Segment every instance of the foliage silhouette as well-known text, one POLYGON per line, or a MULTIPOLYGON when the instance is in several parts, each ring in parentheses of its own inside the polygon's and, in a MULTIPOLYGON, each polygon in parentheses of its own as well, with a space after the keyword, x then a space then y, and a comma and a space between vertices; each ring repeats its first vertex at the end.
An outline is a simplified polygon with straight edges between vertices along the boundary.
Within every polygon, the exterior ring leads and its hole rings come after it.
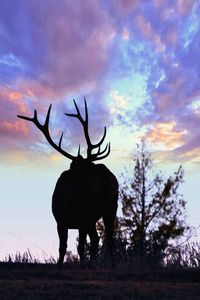
POLYGON ((145 143, 143 142, 138 146, 138 150, 134 158, 134 164, 131 179, 127 174, 122 174, 124 181, 120 189, 120 196, 122 203, 123 218, 121 218, 121 230, 125 230, 130 250, 143 260, 144 256, 152 257, 153 259, 162 260, 162 256, 170 241, 174 240, 183 235, 183 234, 188 228, 185 221, 185 205, 186 203, 182 195, 178 193, 179 186, 183 181, 183 168, 180 166, 176 173, 165 181, 161 172, 153 175, 153 161, 150 154, 146 149, 145 143))
MULTIPOLYGON (((122 174, 122 183, 120 187, 120 198, 122 205, 122 216, 117 218, 115 225, 115 231, 114 240, 116 245, 115 249, 116 261, 133 262, 135 266, 144 262, 149 265, 162 264, 166 262, 165 260, 167 253, 177 253, 179 247, 173 247, 170 242, 177 239, 183 235, 189 228, 186 223, 185 218, 185 202, 182 195, 178 193, 179 186, 183 181, 183 170, 181 166, 174 175, 165 180, 161 172, 153 173, 153 161, 150 154, 146 149, 144 142, 138 145, 138 150, 133 159, 134 163, 130 171, 126 169, 124 174, 122 174)), ((104 224, 99 220, 97 227, 100 236, 104 239, 104 224)), ((106 257, 106 248, 103 243, 100 253, 102 257, 106 257)))
POLYGON ((56 184, 52 199, 52 211, 57 223, 57 229, 60 241, 58 265, 60 269, 62 266, 67 246, 68 229, 79 229, 79 238, 78 251, 80 258, 81 264, 84 265, 85 256, 84 251, 87 235, 89 235, 91 243, 90 252, 90 259, 94 260, 98 251, 99 237, 96 230, 96 222, 101 218, 103 218, 105 229, 107 243, 112 263, 113 263, 113 229, 117 211, 118 191, 118 182, 116 178, 108 168, 102 164, 94 164, 93 162, 104 158, 108 156, 110 152, 110 143, 101 151, 101 146, 106 136, 106 126, 104 129, 104 133, 100 141, 95 144, 91 142, 88 129, 88 112, 86 100, 84 98, 85 112, 85 119, 83 118, 75 101, 76 114, 66 114, 67 116, 77 118, 83 126, 84 133, 87 145, 87 157, 83 158, 80 153, 80 145, 77 156, 72 155, 62 149, 62 142, 63 132, 61 135, 58 146, 52 139, 49 130, 49 123, 51 108, 51 104, 48 110, 45 122, 43 125, 38 121, 37 112, 35 109, 33 118, 18 115, 19 118, 33 122, 44 135, 51 146, 63 155, 72 161, 69 170, 64 171, 60 176, 56 184))

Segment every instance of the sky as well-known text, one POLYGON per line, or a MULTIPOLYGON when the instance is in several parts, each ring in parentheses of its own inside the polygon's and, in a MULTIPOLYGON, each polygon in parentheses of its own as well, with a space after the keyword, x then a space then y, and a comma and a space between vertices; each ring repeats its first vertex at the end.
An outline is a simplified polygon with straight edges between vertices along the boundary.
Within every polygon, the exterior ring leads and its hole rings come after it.
MULTIPOLYGON (((92 141, 96 142, 101 138, 105 125, 107 129, 106 142, 111 141, 111 154, 103 161, 113 172, 119 178, 125 167, 130 164, 136 144, 145 139, 157 167, 167 176, 174 173, 182 163, 185 173, 185 181, 180 189, 187 202, 188 221, 194 226, 199 226, 200 203, 199 198, 200 165, 199 161, 200 153, 200 57, 199 53, 200 37, 200 1, 196 0, 77 0, 0 0, 0 7, 0 159, 0 177, 1 181, 0 198, 1 203, 0 218, 0 257, 29 248, 35 256, 41 256, 43 253, 57 255, 58 241, 55 222, 51 213, 51 196, 60 173, 69 167, 70 161, 51 148, 34 124, 17 118, 17 114, 32 117, 36 108, 40 122, 44 122, 48 107, 52 103, 50 123, 51 136, 58 144, 60 133, 64 131, 62 148, 71 154, 76 155, 79 143, 81 146, 81 154, 85 157, 85 146, 83 130, 77 120, 68 117, 63 113, 75 113, 73 98, 84 115, 84 97, 86 97, 89 113, 89 128, 92 141)), ((76 233, 72 232, 69 244, 69 250, 75 249, 76 233)))

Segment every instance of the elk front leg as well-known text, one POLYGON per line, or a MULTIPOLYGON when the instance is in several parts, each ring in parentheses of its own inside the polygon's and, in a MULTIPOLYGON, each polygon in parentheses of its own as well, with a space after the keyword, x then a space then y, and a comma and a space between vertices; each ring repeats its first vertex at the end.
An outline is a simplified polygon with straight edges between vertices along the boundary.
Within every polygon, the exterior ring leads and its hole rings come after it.
POLYGON ((62 269, 63 261, 64 261, 64 257, 66 253, 67 245, 68 234, 68 230, 66 230, 66 228, 60 225, 58 225, 57 228, 59 239, 59 253, 58 268, 61 269, 62 269))
POLYGON ((91 228, 88 233, 90 238, 91 245, 90 250, 90 260, 92 263, 95 259, 98 252, 99 238, 98 233, 97 235, 96 224, 93 224, 91 227, 91 228))
POLYGON ((84 267, 85 258, 84 251, 85 253, 85 248, 87 233, 88 232, 84 230, 80 230, 79 228, 79 239, 78 250, 77 248, 80 259, 80 263, 81 267, 84 267))

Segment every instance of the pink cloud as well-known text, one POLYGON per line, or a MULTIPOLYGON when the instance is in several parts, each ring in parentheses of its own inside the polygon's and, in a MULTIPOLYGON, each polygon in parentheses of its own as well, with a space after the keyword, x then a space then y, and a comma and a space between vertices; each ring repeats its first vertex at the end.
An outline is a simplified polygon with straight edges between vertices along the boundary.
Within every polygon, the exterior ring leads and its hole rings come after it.
POLYGON ((123 30, 122 34, 122 38, 126 41, 128 41, 130 38, 130 32, 127 27, 124 27, 123 30))
POLYGON ((17 114, 27 115, 31 114, 30 113, 29 107, 25 100, 26 95, 19 91, 9 88, 0 87, 0 98, 1 104, 0 117, 1 121, 0 126, 0 133, 1 137, 4 141, 3 145, 6 147, 7 143, 10 144, 9 139, 11 139, 20 145, 20 140, 31 139, 29 135, 31 132, 28 126, 24 122, 20 122, 17 118, 17 114))
POLYGON ((134 23, 135 21, 138 29, 139 29, 143 36, 144 36, 150 40, 152 41, 155 46, 155 48, 156 52, 162 52, 165 50, 165 46, 162 41, 160 35, 154 31, 150 22, 151 21, 146 21, 144 17, 142 15, 138 14, 134 20, 134 23))
POLYGON ((16 89, 23 95, 34 98, 34 97, 38 99, 42 99, 42 101, 48 99, 48 101, 52 101, 50 100, 53 99, 55 100, 57 96, 59 96, 60 93, 57 94, 55 90, 54 90, 46 83, 41 82, 37 80, 23 79, 17 79, 15 82, 16 89))
POLYGON ((0 95, 1 101, 6 101, 6 100, 10 102, 15 104, 21 112, 27 111, 26 110, 26 108, 23 102, 23 95, 19 92, 15 90, 2 87, 0 87, 0 95))
POLYGON ((156 99, 156 105, 157 103, 156 109, 157 107, 157 114, 159 111, 159 114, 165 113, 169 108, 170 104, 171 106, 170 95, 167 93, 161 94, 161 95, 156 93, 156 91, 153 95, 156 99))
POLYGON ((106 13, 102 9, 97 1, 86 0, 88 1, 80 2, 78 6, 73 2, 65 1, 60 5, 56 4, 52 1, 49 1, 49 5, 41 1, 34 2, 34 5, 29 4, 29 13, 34 16, 35 24, 40 24, 39 30, 34 33, 36 40, 43 36, 47 51, 46 56, 42 62, 42 68, 38 78, 40 82, 58 92, 75 90, 77 91, 84 88, 89 83, 95 83, 104 73, 107 66, 107 53, 108 49, 111 44, 114 33, 113 27, 106 13))
POLYGON ((153 4, 156 9, 158 9, 162 8, 163 12, 163 17, 167 19, 169 17, 177 12, 181 15, 185 15, 189 13, 194 3, 194 1, 192 0, 175 0, 167 3, 167 1, 159 0, 153 0, 153 4))
POLYGON ((153 4, 156 8, 160 8, 163 4, 163 0, 153 0, 153 4))
POLYGON ((166 34, 166 39, 167 43, 172 45, 176 45, 176 44, 178 40, 178 35, 176 31, 174 30, 172 31, 168 31, 166 34))
POLYGON ((184 15, 188 14, 191 10, 192 6, 193 6, 194 2, 193 0, 177 0, 177 10, 179 14, 184 15))
POLYGON ((47 96, 52 93, 57 96, 62 96, 67 93, 75 92, 79 94, 90 86, 95 86, 98 81, 101 80, 107 70, 109 63, 109 53, 115 33, 114 26, 108 12, 103 7, 99 1, 88 0, 82 1, 59 1, 59 4, 53 0, 48 0, 48 6, 45 1, 36 0, 34 1, 22 1, 19 6, 15 1, 12 4, 8 2, 0 8, 3 27, 3 54, 0 58, 6 59, 4 66, 10 70, 5 72, 5 80, 14 82, 22 80, 27 80, 26 84, 32 89, 36 89, 41 94, 46 91, 47 96))
POLYGON ((137 15, 135 20, 134 20, 136 23, 138 28, 142 34, 148 38, 151 38, 152 37, 154 33, 150 22, 147 22, 142 15, 137 15))
POLYGON ((0 125, 0 129, 1 135, 4 131, 4 134, 11 136, 13 136, 17 138, 18 135, 22 135, 27 137, 29 131, 27 125, 26 127, 25 123, 21 123, 20 121, 2 121, 0 125))
POLYGON ((121 15, 125 15, 129 14, 138 7, 141 1, 139 0, 113 0, 113 5, 117 12, 121 15))
MULTIPOLYGON (((49 0, 48 5, 43 1, 25 1, 20 5, 6 4, 10 8, 5 11, 3 20, 4 24, 5 48, 8 53, 12 53, 13 60, 19 64, 17 71, 6 64, 11 74, 12 81, 9 87, 0 87, 0 95, 1 107, 0 116, 1 120, 0 131, 2 141, 1 148, 11 151, 15 149, 26 149, 31 146, 35 147, 35 143, 44 141, 42 134, 38 131, 32 123, 17 119, 17 114, 32 116, 34 108, 38 110, 39 117, 43 120, 47 111, 49 103, 56 101, 63 104, 52 109, 51 129, 53 135, 60 126, 65 129, 66 121, 63 116, 66 108, 64 101, 70 94, 70 98, 82 94, 87 95, 92 90, 97 97, 101 89, 101 81, 108 67, 109 52, 115 33, 114 27, 107 13, 98 1, 88 0, 78 2, 74 1, 62 1, 58 3, 53 0, 49 0), (12 11, 12 16, 6 15, 8 11, 12 11), (58 118, 55 122, 56 113, 58 118), (58 115, 56 109, 60 110, 58 115)), ((98 103, 95 106, 103 119, 107 119, 107 113, 103 110, 102 105, 98 103)), ((77 128, 72 121, 67 129, 72 135, 77 128)), ((100 132, 97 123, 92 130, 95 138, 100 132)), ((70 142, 71 136, 66 135, 67 144, 72 148, 70 142)), ((78 141, 80 136, 76 131, 74 135, 78 141)))

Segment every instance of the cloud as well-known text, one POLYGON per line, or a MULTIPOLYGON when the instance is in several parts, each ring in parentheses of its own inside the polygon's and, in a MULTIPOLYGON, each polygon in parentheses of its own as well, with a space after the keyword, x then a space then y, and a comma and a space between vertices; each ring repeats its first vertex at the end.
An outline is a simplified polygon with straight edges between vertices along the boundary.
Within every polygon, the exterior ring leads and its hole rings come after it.
MULTIPOLYGON (((98 1, 87 0, 83 2, 63 1, 56 2, 52 0, 46 1, 14 1, 4 1, 0 3, 0 24, 1 28, 0 35, 1 40, 0 49, 0 80, 1 120, 0 133, 3 140, 1 147, 10 151, 14 149, 30 149, 32 144, 32 151, 38 151, 34 144, 38 142, 44 144, 44 140, 41 134, 32 123, 16 119, 17 114, 32 116, 34 108, 38 110, 38 114, 45 116, 50 101, 59 103, 52 108, 51 130, 56 140, 59 132, 55 129, 64 127, 63 116, 66 99, 77 98, 83 99, 82 95, 93 98, 90 108, 92 114, 97 113, 97 119, 108 119, 108 114, 101 103, 104 90, 102 80, 108 66, 108 55, 115 33, 112 23, 109 18, 107 12, 103 9, 98 1), (26 142, 29 138, 29 146, 26 142)), ((74 139, 78 141, 83 132, 77 135, 75 122, 71 122, 66 130, 69 135, 66 139, 66 143, 71 150, 74 139)), ((95 139, 102 132, 101 123, 97 122, 92 130, 95 139)))
POLYGON ((57 2, 50 0, 47 5, 46 1, 15 1, 0 2, 0 23, 1 27, 0 64, 1 116, 2 120, 0 132, 4 139, 4 146, 22 148, 29 137, 33 151, 39 151, 35 141, 40 144, 41 151, 46 151, 44 140, 33 124, 13 118, 19 113, 32 116, 34 107, 38 110, 39 117, 43 120, 50 102, 53 102, 51 124, 51 131, 54 138, 58 140, 60 132, 64 130, 64 146, 70 151, 78 147, 79 143, 85 145, 83 132, 78 120, 67 119, 63 113, 67 111, 74 111, 72 99, 76 99, 81 109, 83 109, 83 96, 87 97, 90 114, 90 135, 96 140, 101 137, 104 125, 110 126, 117 124, 129 128, 130 132, 139 124, 138 131, 142 132, 146 131, 146 135, 154 141, 159 140, 181 156, 199 147, 198 136, 199 113, 194 104, 199 99, 200 93, 199 85, 200 69, 199 45, 200 39, 199 3, 187 0, 165 1, 156 0, 144 3, 138 0, 104 2, 88 0, 84 1, 62 1, 57 2), (142 83, 138 104, 136 98, 139 84, 142 83), (142 79, 137 83, 138 73, 142 79), (132 78, 128 83, 127 78, 132 78), (13 136, 17 138, 14 142, 13 136))
POLYGON ((157 53, 162 52, 165 50, 165 46, 162 41, 160 35, 153 30, 151 23, 145 20, 142 15, 137 15, 135 19, 136 24, 141 33, 147 38, 152 41, 155 46, 155 49, 157 53))
MULTIPOLYGON (((146 137, 152 140, 152 142, 159 142, 169 149, 168 157, 171 156, 171 159, 183 159, 183 157, 195 149, 200 148, 199 137, 199 116, 198 109, 194 110, 194 103, 200 99, 199 79, 200 75, 200 58, 198 54, 200 38, 200 23, 199 19, 200 7, 199 3, 192 1, 163 1, 155 0, 152 2, 131 6, 123 13, 122 7, 123 22, 118 21, 118 32, 121 36, 121 44, 118 40, 118 53, 113 58, 114 70, 115 74, 113 76, 121 78, 122 83, 125 77, 134 77, 134 74, 140 73, 143 77, 145 82, 143 100, 136 114, 131 113, 131 108, 134 101, 134 97, 128 97, 128 108, 125 114, 122 110, 122 114, 129 116, 129 121, 125 126, 129 126, 131 132, 132 124, 138 122, 140 127, 138 130, 144 129, 146 133, 146 137), (124 44, 124 37, 128 32, 128 38, 124 44)), ((121 124, 124 125, 124 118, 121 118, 121 124)), ((131 88, 127 94, 131 94, 131 88)))
POLYGON ((25 122, 21 122, 17 117, 17 114, 30 115, 29 105, 26 101, 27 94, 19 92, 19 91, 4 87, 0 86, 0 101, 1 105, 0 116, 1 121, 0 124, 0 131, 1 141, 0 148, 3 152, 7 154, 17 150, 29 149, 30 145, 28 146, 32 139, 36 138, 37 136, 33 130, 25 122))
POLYGON ((122 38, 126 41, 128 41, 130 37, 130 33, 127 27, 124 27, 123 30, 122 34, 122 38))
POLYGON ((191 0, 177 0, 177 10, 181 15, 185 15, 189 13, 191 10, 193 3, 193 1, 191 0))
POLYGON ((107 61, 107 57, 106 53, 114 34, 113 29, 105 12, 101 8, 98 2, 89 0, 82 2, 60 1, 59 4, 52 0, 48 1, 48 4, 44 1, 35 0, 30 2, 24 1, 1 2, 0 8, 2 32, 1 33, 2 42, 0 48, 0 60, 7 61, 7 72, 3 79, 9 79, 8 75, 13 79, 14 74, 19 78, 25 78, 31 80, 38 80, 42 85, 50 88, 58 92, 81 89, 90 82, 95 82, 102 74, 106 67, 107 61), (13 57, 20 67, 20 72, 16 72, 7 56, 13 57))
POLYGON ((126 110, 128 107, 128 99, 127 99, 122 95, 120 95, 118 91, 111 91, 111 97, 113 101, 111 104, 110 110, 111 114, 118 114, 122 113, 122 111, 126 110))
POLYGON ((154 144, 161 144, 165 146, 167 150, 172 150, 183 145, 184 143, 184 137, 186 136, 187 132, 186 130, 181 130, 176 128, 176 123, 173 121, 169 122, 161 123, 157 123, 152 127, 154 128, 149 129, 146 135, 147 140, 154 144))
POLYGON ((165 144, 169 141, 169 148, 173 152, 169 152, 169 157, 171 154, 171 159, 183 159, 184 156, 189 158, 188 153, 196 153, 195 149, 200 148, 199 137, 200 133, 198 124, 200 120, 200 116, 197 111, 191 108, 193 104, 200 96, 200 91, 198 81, 200 74, 200 60, 197 51, 200 39, 199 36, 200 24, 197 19, 200 9, 200 5, 190 1, 176 1, 176 5, 172 6, 168 4, 164 5, 158 1, 153 1, 158 14, 156 20, 152 6, 148 15, 145 11, 137 16, 136 23, 143 37, 155 45, 154 51, 150 48, 145 49, 146 54, 151 51, 151 62, 149 59, 149 76, 147 80, 147 99, 143 108, 146 113, 137 112, 141 122, 147 128, 146 133, 146 137, 152 139, 152 141, 161 141, 165 144), (161 51, 158 51, 159 47, 156 43, 155 36, 159 36, 164 46, 161 51), (160 127, 162 124, 174 124, 171 129, 171 135, 167 126, 160 127), (163 20, 159 19, 161 15, 164 16, 163 20))
POLYGON ((125 0, 127 1, 121 0, 113 0, 113 6, 115 10, 116 10, 119 15, 127 15, 131 13, 132 13, 133 10, 137 9, 140 3, 140 0, 125 0))
POLYGON ((28 131, 26 127, 22 127, 20 131, 20 122, 16 119, 16 115, 13 115, 18 112, 22 114, 24 114, 28 113, 28 110, 26 105, 24 101, 23 94, 19 93, 19 92, 8 89, 1 87, 0 90, 0 97, 1 107, 0 116, 1 120, 0 129, 1 136, 6 135, 11 135, 21 131, 22 135, 26 135, 28 131))

